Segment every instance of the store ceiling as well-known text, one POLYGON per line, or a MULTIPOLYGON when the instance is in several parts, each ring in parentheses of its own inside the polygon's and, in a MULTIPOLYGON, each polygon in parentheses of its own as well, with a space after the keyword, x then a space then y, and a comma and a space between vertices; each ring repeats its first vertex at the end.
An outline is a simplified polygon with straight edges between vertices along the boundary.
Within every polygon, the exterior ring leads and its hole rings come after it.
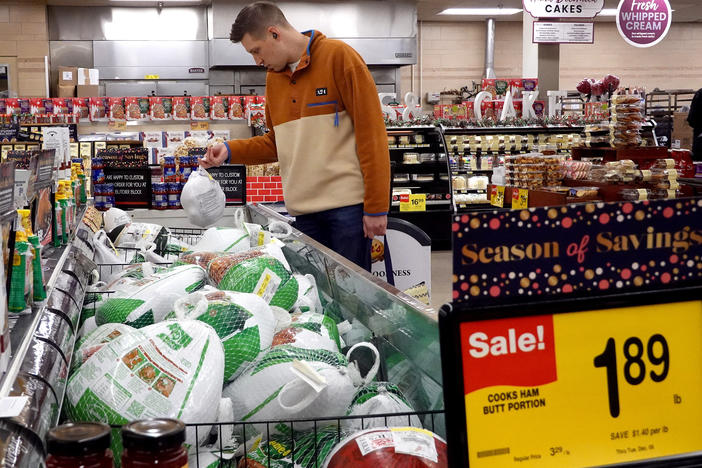
MULTIPOLYGON (((484 21, 487 17, 475 16, 463 16, 441 15, 436 14, 447 8, 454 7, 495 7, 501 5, 506 8, 522 8, 522 0, 417 0, 417 12, 419 21, 484 21)), ((166 6, 177 6, 210 5, 213 0, 152 0, 47 0, 47 5, 76 6, 144 6, 153 7, 160 3, 166 6)), ((702 22, 702 0, 669 0, 672 7, 675 11, 673 15, 673 22, 702 22)), ((497 21, 519 21, 521 18, 520 14, 497 17, 497 21)), ((605 0, 605 8, 616 8, 620 0, 605 0)), ((614 21, 614 17, 597 18, 597 21, 614 21)), ((329 3, 334 0, 325 0, 329 3)))

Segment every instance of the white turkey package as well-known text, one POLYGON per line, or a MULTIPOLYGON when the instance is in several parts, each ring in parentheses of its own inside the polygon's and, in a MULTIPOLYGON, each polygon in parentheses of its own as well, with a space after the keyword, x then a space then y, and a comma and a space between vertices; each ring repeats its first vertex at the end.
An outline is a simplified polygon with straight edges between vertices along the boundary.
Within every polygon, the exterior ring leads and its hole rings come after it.
POLYGON ((203 289, 177 300, 174 306, 174 314, 176 318, 197 320, 207 323, 215 329, 224 347, 225 359, 224 381, 228 382, 239 376, 247 365, 254 361, 260 353, 270 347, 276 325, 276 319, 269 305, 259 296, 252 294, 218 290, 208 286, 203 289))
POLYGON ((213 227, 206 230, 200 239, 190 250, 190 252, 220 252, 235 253, 242 252, 250 248, 249 241, 249 235, 245 230, 237 228, 225 227, 213 227))
POLYGON ((422 427, 420 420, 415 414, 392 417, 383 417, 373 418, 367 417, 372 415, 398 413, 415 413, 414 409, 396 385, 388 382, 371 382, 359 389, 354 396, 351 404, 346 414, 348 416, 359 416, 359 419, 349 419, 343 421, 344 429, 348 431, 360 430, 364 428, 391 426, 405 426, 422 427))
POLYGON ((312 312, 307 312, 303 313, 295 313, 290 316, 291 322, 289 326, 277 332, 273 339, 272 346, 286 345, 286 344, 305 349, 325 349, 329 351, 340 352, 342 348, 341 340, 339 334, 336 324, 331 317, 312 312))
POLYGON ((206 271, 197 265, 182 265, 169 268, 149 276, 145 276, 141 279, 129 278, 124 278, 124 288, 119 288, 105 300, 96 310, 95 319, 98 326, 107 323, 122 323, 138 328, 160 322, 173 310, 173 306, 176 300, 203 287, 206 280, 206 271))
MULTIPOLYGON (((180 321, 166 321, 127 333, 102 347, 70 377, 66 392, 66 408, 70 419, 79 422, 91 422, 96 421, 114 425, 122 425, 134 420, 150 418, 176 418, 186 423, 216 421, 218 410, 216 402, 220 402, 224 368, 224 353, 219 339, 214 329, 201 321, 184 320, 180 321)), ((195 440, 195 428, 188 428, 186 442, 191 447, 208 439, 208 429, 202 428, 198 431, 199 441, 195 440)))
MULTIPOLYGON (((367 375, 362 379, 355 363, 349 363, 347 357, 339 353, 322 350, 314 350, 302 349, 287 345, 276 346, 267 351, 236 380, 224 388, 223 395, 232 399, 235 420, 251 422, 270 420, 309 419, 339 415, 345 413, 352 399, 357 387, 373 379, 378 368, 378 353, 374 346, 369 343, 359 343, 349 350, 348 356, 357 348, 363 347, 370 348, 375 355, 376 361, 367 375)), ((313 428, 313 422, 301 422, 294 425, 296 429, 304 430, 313 428)), ((266 424, 254 424, 254 428, 262 434, 266 431, 266 424)), ((278 431, 278 427, 269 429, 273 432, 278 431)))
POLYGON ((195 225, 202 227, 213 226, 223 215, 226 203, 226 198, 224 193, 218 182, 203 168, 199 167, 197 171, 195 171, 191 174, 183 188, 181 196, 181 204, 190 222, 195 225))
POLYGON ((136 330, 132 327, 118 323, 111 323, 100 326, 88 333, 77 341, 75 347, 71 364, 72 373, 85 362, 94 354, 106 344, 113 341, 123 335, 136 330))

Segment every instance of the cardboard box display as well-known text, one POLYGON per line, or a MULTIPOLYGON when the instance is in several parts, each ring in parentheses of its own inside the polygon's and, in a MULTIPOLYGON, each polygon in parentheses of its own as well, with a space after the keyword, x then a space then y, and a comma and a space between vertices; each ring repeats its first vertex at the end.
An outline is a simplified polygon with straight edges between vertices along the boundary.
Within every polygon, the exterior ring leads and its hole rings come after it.
POLYGON ((57 88, 57 97, 74 97, 76 93, 76 86, 74 85, 63 85, 59 84, 57 88))
POLYGON ((99 85, 99 69, 78 68, 77 75, 77 85, 99 85))
POLYGON ((75 86, 77 83, 78 67, 69 67, 59 66, 58 69, 58 82, 59 86, 75 86))
POLYGON ((675 112, 673 118, 673 126, 671 138, 671 146, 675 149, 684 149, 691 150, 693 143, 693 130, 687 121, 688 113, 684 112, 675 112))
POLYGON ((76 97, 95 97, 99 96, 99 85, 78 85, 76 89, 76 97))

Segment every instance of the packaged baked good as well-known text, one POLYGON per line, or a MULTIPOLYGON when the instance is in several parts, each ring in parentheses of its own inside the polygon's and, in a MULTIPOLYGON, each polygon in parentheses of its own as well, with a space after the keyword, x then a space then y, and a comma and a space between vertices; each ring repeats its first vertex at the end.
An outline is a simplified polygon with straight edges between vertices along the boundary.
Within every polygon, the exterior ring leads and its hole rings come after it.
POLYGON ((467 189, 467 185, 466 178, 463 176, 455 176, 453 177, 452 178, 452 185, 454 190, 465 190, 467 189))
POLYGON ((538 87, 538 79, 536 78, 523 78, 522 81, 523 91, 526 92, 535 91, 538 87))
POLYGON ((411 180, 419 182, 430 182, 434 180, 434 175, 430 173, 428 174, 412 174, 411 176, 411 180))
POLYGON ((143 120, 147 120, 150 118, 149 105, 149 98, 145 97, 125 97, 125 114, 126 120, 134 121, 143 120))
POLYGON ((5 98, 6 113, 10 115, 16 115, 20 114, 20 106, 19 99, 17 98, 7 98, 6 100, 5 98))
POLYGON ((109 121, 116 121, 125 120, 126 114, 125 116, 124 98, 120 97, 109 97, 108 100, 109 111, 108 118, 109 121))
POLYGON ((672 189, 656 189, 651 191, 650 197, 653 199, 672 199, 679 198, 681 194, 680 190, 670 188, 672 189))
POLYGON ((659 181, 655 183, 655 187, 659 189, 669 189, 676 190, 680 188, 680 185, 676 178, 672 178, 670 179, 666 179, 659 181))
POLYGON ((197 97, 190 97, 191 109, 191 120, 209 120, 210 108, 210 101, 208 96, 201 96, 197 97))
POLYGON ((631 201, 639 201, 648 200, 651 198, 652 192, 647 189, 622 189, 619 193, 620 197, 624 200, 631 201))
POLYGON ((229 120, 229 100, 228 96, 210 96, 210 118, 213 120, 229 120))
POLYGON ((72 103, 72 112, 76 121, 85 120, 89 120, 90 116, 89 98, 66 98, 71 99, 72 103))
POLYGON ((497 91, 495 85, 496 80, 494 79, 489 79, 483 78, 482 81, 481 85, 482 91, 489 92, 491 95, 494 100, 497 96, 497 91))
POLYGON ((172 120, 172 97, 159 97, 153 96, 149 98, 150 116, 151 120, 172 120))
POLYGON ((651 168, 662 169, 673 169, 676 167, 676 163, 675 159, 669 158, 665 158, 667 159, 657 159, 651 167, 651 168))
POLYGON ((612 104, 616 106, 619 105, 627 105, 638 104, 642 102, 640 95, 628 94, 622 94, 618 95, 612 96, 612 104))
POLYGON ((420 162, 419 159, 419 153, 409 152, 403 154, 403 163, 408 164, 417 164, 420 162))
POLYGON ((567 194, 571 197, 580 198, 589 197, 593 197, 598 195, 599 187, 590 187, 584 186, 582 187, 571 187, 567 194))
POLYGON ((420 162, 423 163, 430 163, 435 161, 436 155, 433 153, 420 153, 420 162))
POLYGON ((28 101, 30 101, 30 110, 33 115, 35 115, 39 114, 39 115, 47 113, 44 106, 44 99, 42 98, 32 98, 28 101))
POLYGON ((393 177, 393 182, 408 182, 410 179, 410 175, 406 173, 395 173, 393 177))
POLYGON ((172 98, 172 114, 173 120, 189 120, 190 118, 191 107, 190 106, 190 97, 184 96, 178 96, 172 98))
POLYGON ((244 119, 245 115, 244 110, 244 104, 241 96, 229 96, 229 119, 244 119))
POLYGON ((54 115, 73 115, 73 98, 60 97, 60 98, 52 98, 53 110, 54 115))
POLYGON ((90 121, 108 121, 109 109, 108 98, 102 97, 90 97, 88 103, 89 101, 90 113, 90 121))

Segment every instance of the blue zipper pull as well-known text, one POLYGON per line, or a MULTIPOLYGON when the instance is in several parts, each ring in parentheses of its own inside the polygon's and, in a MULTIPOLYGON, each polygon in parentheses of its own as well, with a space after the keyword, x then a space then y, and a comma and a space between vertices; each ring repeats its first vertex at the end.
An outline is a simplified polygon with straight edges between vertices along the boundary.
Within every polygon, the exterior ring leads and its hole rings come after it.
POLYGON ((335 127, 339 127, 339 118, 338 107, 338 103, 335 103, 335 116, 334 125, 335 127))

